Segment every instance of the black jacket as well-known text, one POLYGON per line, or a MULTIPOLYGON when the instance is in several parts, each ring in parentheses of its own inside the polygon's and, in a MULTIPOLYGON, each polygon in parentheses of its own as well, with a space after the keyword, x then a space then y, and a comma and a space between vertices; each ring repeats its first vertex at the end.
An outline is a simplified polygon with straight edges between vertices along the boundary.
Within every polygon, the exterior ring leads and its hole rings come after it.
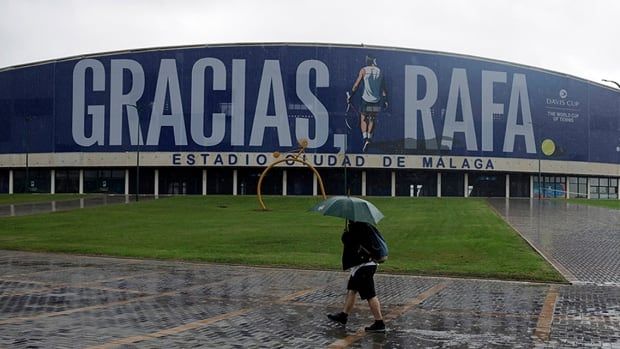
POLYGON ((343 244, 342 265, 344 271, 353 267, 371 261, 369 255, 360 248, 367 232, 363 224, 365 223, 351 222, 348 229, 343 232, 341 239, 343 244))

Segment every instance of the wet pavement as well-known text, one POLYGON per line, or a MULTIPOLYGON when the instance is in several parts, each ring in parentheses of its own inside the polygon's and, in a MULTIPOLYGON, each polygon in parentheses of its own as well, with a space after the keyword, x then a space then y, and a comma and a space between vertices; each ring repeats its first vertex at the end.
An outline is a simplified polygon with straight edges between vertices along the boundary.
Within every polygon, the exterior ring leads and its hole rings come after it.
POLYGON ((182 348, 193 347, 216 348, 470 348, 620 348, 620 287, 610 286, 547 284, 423 277, 377 274, 376 283, 388 329, 386 334, 366 334, 361 329, 373 321, 366 304, 359 301, 346 327, 328 321, 324 314, 339 311, 344 297, 347 274, 342 272, 298 270, 194 263, 171 262, 4 251, 0 251, 0 348, 182 348))
POLYGON ((575 284, 590 284, 620 286, 620 210, 584 205, 572 204, 564 200, 509 199, 489 199, 491 206, 516 230, 564 275, 566 279, 575 284))
MULTIPOLYGON (((136 200, 135 195, 98 195, 94 196, 89 196, 84 198, 48 201, 42 202, 28 203, 10 204, 0 205, 0 217, 19 216, 47 213, 61 211, 66 211, 98 206, 118 204, 127 204, 136 200)), ((155 198, 153 195, 141 195, 138 200, 151 200, 155 198)))

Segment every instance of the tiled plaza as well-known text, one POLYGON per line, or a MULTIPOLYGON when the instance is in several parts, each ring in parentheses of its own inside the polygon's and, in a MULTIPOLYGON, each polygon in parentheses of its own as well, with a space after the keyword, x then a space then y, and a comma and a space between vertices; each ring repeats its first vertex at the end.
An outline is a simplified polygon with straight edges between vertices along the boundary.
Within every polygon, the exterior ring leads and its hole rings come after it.
MULTIPOLYGON (((620 348, 620 211, 551 201, 490 199, 489 204, 536 249, 548 259, 572 284, 550 284, 377 274, 376 283, 388 329, 385 334, 366 334, 362 328, 373 321, 368 307, 360 300, 346 327, 330 322, 325 314, 339 311, 344 298, 347 273, 340 272, 265 268, 199 263, 171 262, 9 251, 0 251, 0 348, 348 348, 620 348)), ((41 211, 52 207, 48 202, 40 206, 41 211)))

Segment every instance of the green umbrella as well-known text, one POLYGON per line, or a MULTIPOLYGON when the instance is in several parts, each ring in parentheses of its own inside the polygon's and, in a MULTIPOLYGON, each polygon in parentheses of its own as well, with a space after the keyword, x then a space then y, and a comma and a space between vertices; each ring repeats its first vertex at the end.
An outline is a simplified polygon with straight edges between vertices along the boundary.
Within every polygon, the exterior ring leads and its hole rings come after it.
POLYGON ((375 205, 369 202, 360 198, 345 196, 335 196, 322 201, 311 208, 311 211, 319 212, 325 215, 345 218, 352 221, 365 222, 376 225, 384 216, 375 205))

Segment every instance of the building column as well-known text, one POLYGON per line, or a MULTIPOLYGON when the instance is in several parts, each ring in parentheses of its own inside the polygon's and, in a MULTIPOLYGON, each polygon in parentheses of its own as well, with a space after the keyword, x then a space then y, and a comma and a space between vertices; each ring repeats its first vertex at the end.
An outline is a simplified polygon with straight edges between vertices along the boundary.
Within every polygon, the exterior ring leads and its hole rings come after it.
POLYGON ((437 197, 441 197, 441 172, 438 172, 437 175, 437 197))
POLYGON ((313 172, 313 185, 312 194, 313 196, 317 196, 318 194, 318 179, 317 175, 313 172))
POLYGON ((506 198, 510 198, 510 175, 508 172, 505 177, 505 196, 506 198))
POLYGON ((589 176, 587 179, 586 191, 587 189, 587 199, 591 199, 590 186, 591 182, 589 176))
POLYGON ((205 169, 203 169, 202 174, 202 195, 207 195, 207 170, 205 169))
POLYGON ((366 172, 364 169, 362 172, 362 183, 361 194, 362 196, 366 196, 366 172))
POLYGON ((84 194, 84 170, 82 169, 80 169, 79 176, 79 194, 84 194))
POLYGON ((565 180, 566 185, 565 194, 565 199, 569 199, 570 197, 570 181, 568 176, 566 176, 566 182, 565 180))
POLYGON ((234 169, 233 172, 233 194, 234 196, 238 195, 237 190, 238 171, 237 169, 234 169))
POLYGON ((50 172, 50 194, 55 194, 55 169, 51 169, 50 172))
POLYGON ((534 198, 534 175, 530 175, 530 198, 534 198))
POLYGON ((156 169, 154 171, 154 195, 157 196, 159 195, 159 171, 160 170, 156 169))
POLYGON ((395 171, 391 171, 391 196, 394 197, 396 196, 396 175, 395 171))
POLYGON ((129 169, 126 169, 125 172, 125 180, 124 189, 124 193, 126 196, 129 195, 129 186, 130 182, 129 175, 129 169))
POLYGON ((469 187, 468 178, 468 174, 466 171, 464 174, 464 197, 469 197, 469 187))
POLYGON ((287 196, 287 170, 285 169, 283 170, 282 181, 282 194, 283 196, 287 196))
POLYGON ((9 189, 9 194, 13 194, 14 192, 14 173, 12 169, 10 170, 9 171, 9 184, 8 191, 9 189))

